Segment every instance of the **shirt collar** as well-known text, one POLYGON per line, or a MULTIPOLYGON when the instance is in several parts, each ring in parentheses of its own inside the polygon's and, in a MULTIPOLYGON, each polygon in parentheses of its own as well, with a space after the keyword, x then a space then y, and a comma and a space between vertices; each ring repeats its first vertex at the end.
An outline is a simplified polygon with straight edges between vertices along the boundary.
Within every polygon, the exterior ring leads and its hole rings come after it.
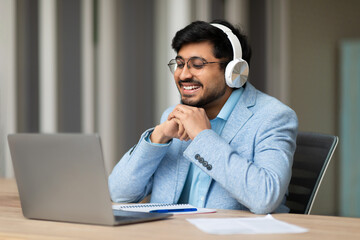
POLYGON ((216 118, 220 118, 226 121, 227 121, 230 115, 239 99, 244 89, 242 86, 241 88, 235 89, 227 100, 226 102, 220 111, 216 118))

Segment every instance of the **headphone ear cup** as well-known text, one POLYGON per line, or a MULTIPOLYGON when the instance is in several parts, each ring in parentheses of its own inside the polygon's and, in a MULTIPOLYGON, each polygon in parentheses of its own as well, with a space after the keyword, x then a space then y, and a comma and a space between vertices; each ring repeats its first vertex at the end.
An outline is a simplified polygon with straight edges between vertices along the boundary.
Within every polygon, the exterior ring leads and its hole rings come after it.
POLYGON ((247 62, 245 60, 241 59, 235 59, 228 63, 226 67, 225 72, 225 79, 228 86, 232 88, 239 88, 243 86, 246 82, 248 78, 249 71, 249 67, 247 62))

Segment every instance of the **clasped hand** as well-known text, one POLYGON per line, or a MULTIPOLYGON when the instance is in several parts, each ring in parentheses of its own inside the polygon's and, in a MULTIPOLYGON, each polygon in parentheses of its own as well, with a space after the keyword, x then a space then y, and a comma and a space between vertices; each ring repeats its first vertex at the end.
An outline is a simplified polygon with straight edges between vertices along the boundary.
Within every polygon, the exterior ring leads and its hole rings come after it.
POLYGON ((209 120, 204 109, 180 104, 179 103, 169 115, 167 120, 161 124, 155 127, 153 132, 150 137, 152 142, 157 143, 165 143, 169 141, 174 138, 177 138, 181 140, 188 141, 189 139, 193 140, 200 132, 206 129, 211 129, 211 125, 209 120))

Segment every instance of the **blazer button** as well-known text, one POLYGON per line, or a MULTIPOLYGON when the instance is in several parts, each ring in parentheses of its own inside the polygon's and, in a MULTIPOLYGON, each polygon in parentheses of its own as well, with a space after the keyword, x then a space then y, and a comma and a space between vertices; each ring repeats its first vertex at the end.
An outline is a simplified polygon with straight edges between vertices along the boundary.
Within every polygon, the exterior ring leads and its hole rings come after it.
POLYGON ((200 159, 200 155, 198 154, 196 154, 195 157, 196 160, 199 160, 200 159))
POLYGON ((205 161, 201 164, 205 167, 207 167, 208 163, 209 162, 205 161))
POLYGON ((198 160, 199 162, 199 163, 203 164, 204 163, 204 159, 201 157, 200 156, 198 160))
POLYGON ((210 171, 212 169, 212 165, 210 164, 208 164, 206 168, 208 168, 206 169, 210 171))

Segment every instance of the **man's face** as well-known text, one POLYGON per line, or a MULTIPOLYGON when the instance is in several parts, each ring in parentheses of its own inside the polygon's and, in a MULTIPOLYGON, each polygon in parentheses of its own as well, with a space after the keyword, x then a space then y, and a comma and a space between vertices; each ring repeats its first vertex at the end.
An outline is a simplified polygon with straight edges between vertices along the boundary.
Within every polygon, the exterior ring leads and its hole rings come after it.
MULTIPOLYGON (((178 89, 181 95, 181 103, 188 105, 198 107, 209 108, 216 107, 221 104, 220 109, 231 93, 231 89, 225 83, 224 74, 224 70, 220 68, 219 63, 205 64, 199 74, 191 65, 188 69, 187 63, 182 69, 177 69, 174 74, 174 78, 178 89)), ((204 59, 208 62, 221 62, 221 60, 214 57, 213 54, 213 46, 208 42, 201 42, 199 43, 192 43, 184 45, 179 51, 177 57, 183 60, 186 64, 190 58, 198 57, 204 59)))

